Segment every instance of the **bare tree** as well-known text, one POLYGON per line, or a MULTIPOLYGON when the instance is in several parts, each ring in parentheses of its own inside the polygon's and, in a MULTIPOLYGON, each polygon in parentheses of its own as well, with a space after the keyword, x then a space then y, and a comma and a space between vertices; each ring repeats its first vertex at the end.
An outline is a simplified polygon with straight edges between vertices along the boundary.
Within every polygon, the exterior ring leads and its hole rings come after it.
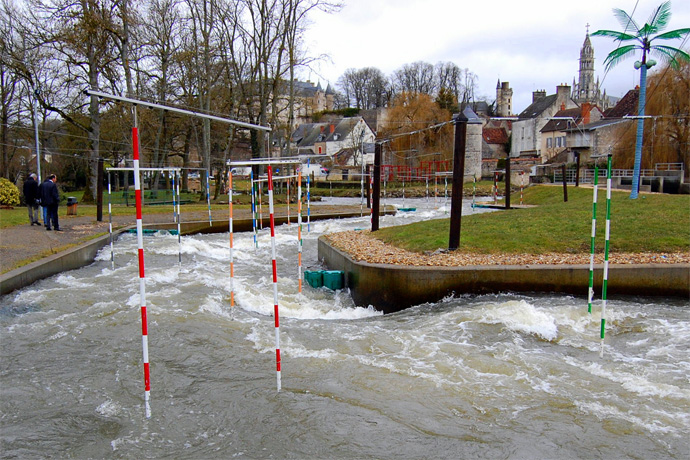
POLYGON ((394 89, 398 93, 406 92, 409 93, 416 93, 434 95, 437 89, 433 65, 422 61, 418 61, 411 64, 406 64, 394 72, 392 80, 394 89))

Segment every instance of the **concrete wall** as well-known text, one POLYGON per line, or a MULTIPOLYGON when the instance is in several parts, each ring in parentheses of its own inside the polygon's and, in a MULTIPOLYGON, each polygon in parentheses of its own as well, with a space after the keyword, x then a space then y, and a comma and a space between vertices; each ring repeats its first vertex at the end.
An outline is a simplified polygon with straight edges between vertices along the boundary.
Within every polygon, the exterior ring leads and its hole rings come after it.
MULTIPOLYGON (((321 237, 318 242, 318 257, 331 270, 343 270, 345 274, 344 286, 349 288, 355 304, 359 306, 371 306, 386 313, 396 312, 409 307, 429 302, 436 302, 451 294, 506 292, 534 292, 567 293, 586 297, 589 283, 589 265, 531 266, 418 267, 413 267, 355 262, 346 254, 332 247, 321 237)), ((690 264, 611 265, 609 269, 608 296, 633 295, 668 296, 690 298, 690 264)), ((595 291, 601 292, 602 276, 602 267, 597 265, 595 273, 595 291)))

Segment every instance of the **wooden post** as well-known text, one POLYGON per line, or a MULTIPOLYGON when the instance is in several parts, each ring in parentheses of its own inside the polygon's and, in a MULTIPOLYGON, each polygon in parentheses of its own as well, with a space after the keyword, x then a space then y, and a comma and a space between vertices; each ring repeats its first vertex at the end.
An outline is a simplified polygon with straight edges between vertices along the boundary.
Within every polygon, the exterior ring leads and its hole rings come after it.
POLYGON ((463 185, 465 164, 466 142, 466 135, 468 118, 461 113, 456 116, 455 121, 454 159, 453 170, 453 175, 451 201, 450 230, 449 237, 449 250, 457 250, 460 244, 463 185))
POLYGON ((506 176, 505 177, 505 208, 510 210, 511 192, 510 188, 511 186, 511 171, 510 158, 509 154, 506 158, 505 171, 506 176))
POLYGON ((373 172, 374 176, 372 204, 372 232, 379 230, 379 221, 380 209, 379 211, 380 201, 381 164, 382 144, 380 143, 375 143, 375 150, 374 165, 373 172))
POLYGON ((566 166, 565 162, 561 167, 562 168, 563 184, 564 202, 568 202, 567 187, 566 167, 566 166))

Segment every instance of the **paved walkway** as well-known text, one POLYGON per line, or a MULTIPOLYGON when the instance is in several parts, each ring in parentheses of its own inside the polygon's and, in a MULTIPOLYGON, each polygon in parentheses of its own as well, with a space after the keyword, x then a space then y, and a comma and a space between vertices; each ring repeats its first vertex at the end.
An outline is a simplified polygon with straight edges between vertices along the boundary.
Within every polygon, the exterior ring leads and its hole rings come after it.
MULTIPOLYGON (((109 232, 108 214, 104 214, 104 222, 97 222, 94 216, 63 216, 64 209, 60 209, 60 225, 63 232, 47 231, 44 226, 31 226, 29 223, 0 230, 0 273, 5 273, 26 264, 57 253, 98 236, 109 232)), ((144 224, 167 223, 174 225, 172 212, 154 214, 144 214, 142 219, 144 224)), ((208 221, 208 211, 197 211, 188 213, 182 212, 182 222, 208 221)), ((126 216, 113 216, 113 225, 114 229, 137 224, 134 214, 126 216)), ((336 213, 345 211, 342 206, 320 205, 311 207, 311 214, 330 213, 336 213)), ((251 219, 251 211, 247 209, 235 209, 233 213, 233 219, 251 219)), ((213 210, 212 215, 213 221, 228 221, 228 210, 213 210)), ((275 216, 286 216, 286 207, 276 207, 275 216)), ((296 216, 296 207, 291 207, 291 216, 296 216)), ((268 220, 268 212, 266 208, 263 219, 268 220)))

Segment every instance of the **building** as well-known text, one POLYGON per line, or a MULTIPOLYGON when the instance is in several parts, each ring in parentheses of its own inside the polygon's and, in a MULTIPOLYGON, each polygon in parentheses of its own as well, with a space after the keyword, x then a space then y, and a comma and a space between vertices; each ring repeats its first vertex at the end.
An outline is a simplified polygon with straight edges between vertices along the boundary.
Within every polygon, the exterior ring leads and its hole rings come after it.
POLYGON ((328 123, 308 123, 300 125, 293 133, 292 140, 299 155, 313 155, 322 159, 330 159, 344 150, 349 149, 356 151, 361 151, 363 144, 373 143, 376 135, 362 117, 351 117, 333 121, 328 123))
POLYGON ((541 130, 541 146, 542 156, 546 162, 558 156, 562 153, 569 150, 570 145, 567 145, 567 133, 578 130, 583 126, 602 119, 603 114, 599 108, 585 101, 580 107, 577 107, 558 111, 546 124, 541 130))
POLYGON ((512 101, 513 91, 510 87, 508 82, 501 82, 499 78, 496 89, 495 116, 499 117, 512 117, 512 101))
POLYGON ((547 95, 545 90, 534 91, 532 103, 518 115, 518 119, 512 123, 511 146, 511 157, 534 157, 539 159, 543 164, 547 159, 546 153, 542 149, 542 129, 548 122, 550 118, 555 116, 558 111, 577 107, 576 103, 571 98, 571 87, 563 84, 556 87, 556 94, 547 95))
POLYGON ((578 77, 577 84, 574 77, 573 79, 572 91, 571 98, 579 105, 587 102, 599 107, 604 111, 615 104, 617 98, 608 97, 605 90, 601 90, 598 76, 595 82, 594 57, 594 51, 590 39, 588 30, 584 42, 580 52, 578 77))

